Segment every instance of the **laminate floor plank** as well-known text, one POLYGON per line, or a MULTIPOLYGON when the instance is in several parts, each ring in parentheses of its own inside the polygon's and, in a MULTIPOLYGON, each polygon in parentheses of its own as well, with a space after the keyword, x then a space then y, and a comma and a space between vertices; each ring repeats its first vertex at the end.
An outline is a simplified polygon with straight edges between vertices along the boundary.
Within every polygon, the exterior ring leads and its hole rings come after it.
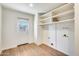
POLYGON ((21 45, 14 48, 9 49, 5 50, 2 51, 1 56, 65 56, 67 55, 54 49, 49 47, 50 46, 48 46, 44 44, 42 44, 39 46, 33 43, 31 44, 21 45))

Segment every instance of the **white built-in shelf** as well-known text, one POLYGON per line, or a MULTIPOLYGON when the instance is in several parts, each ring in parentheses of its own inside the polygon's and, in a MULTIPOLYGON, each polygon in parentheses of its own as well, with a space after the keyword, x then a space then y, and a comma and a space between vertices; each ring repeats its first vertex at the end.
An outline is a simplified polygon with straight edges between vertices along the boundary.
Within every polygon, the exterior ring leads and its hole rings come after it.
POLYGON ((43 25, 47 25, 54 24, 61 23, 65 22, 74 21, 74 19, 65 19, 67 20, 63 20, 56 22, 51 22, 40 24, 42 26, 43 25))
POLYGON ((53 14, 52 13, 57 11, 58 10, 62 10, 64 8, 68 8, 74 5, 70 3, 71 4, 65 4, 60 7, 50 11, 45 14, 40 16, 41 18, 44 17, 48 16, 49 14, 53 14))
POLYGON ((44 19, 40 20, 41 22, 46 20, 51 19, 55 17, 59 17, 69 14, 74 12, 74 10, 72 9, 67 11, 66 11, 53 16, 48 17, 44 19))
POLYGON ((66 15, 74 12, 74 10, 72 9, 67 11, 66 11, 53 16, 53 18, 56 17, 61 16, 59 17, 66 15))

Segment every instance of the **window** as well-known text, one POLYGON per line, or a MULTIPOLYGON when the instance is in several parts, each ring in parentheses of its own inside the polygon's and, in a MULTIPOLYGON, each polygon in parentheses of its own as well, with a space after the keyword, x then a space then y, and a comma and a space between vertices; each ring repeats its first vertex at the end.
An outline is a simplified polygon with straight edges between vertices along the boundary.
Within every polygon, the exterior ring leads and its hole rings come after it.
POLYGON ((29 24, 28 19, 19 18, 19 20, 17 24, 18 30, 20 32, 27 32, 28 30, 28 26, 29 24))

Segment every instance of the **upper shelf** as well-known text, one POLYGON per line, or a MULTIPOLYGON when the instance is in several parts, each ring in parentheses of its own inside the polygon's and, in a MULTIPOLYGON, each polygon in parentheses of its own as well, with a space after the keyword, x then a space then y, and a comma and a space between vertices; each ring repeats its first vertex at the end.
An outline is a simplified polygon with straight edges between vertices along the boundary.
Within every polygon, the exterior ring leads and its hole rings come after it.
POLYGON ((53 16, 51 16, 41 20, 39 21, 44 21, 48 19, 50 19, 56 17, 60 17, 66 15, 67 15, 74 12, 74 10, 72 9, 67 11, 66 11, 53 16))
POLYGON ((74 10, 72 9, 67 11, 66 11, 53 16, 53 18, 56 17, 58 17, 66 15, 74 12, 74 10))
POLYGON ((71 3, 69 4, 64 4, 64 5, 60 7, 50 11, 51 12, 47 12, 46 14, 40 16, 42 19, 42 17, 46 17, 50 15, 54 12, 60 12, 61 13, 63 11, 67 11, 65 10, 72 9, 73 8, 73 4, 71 3))

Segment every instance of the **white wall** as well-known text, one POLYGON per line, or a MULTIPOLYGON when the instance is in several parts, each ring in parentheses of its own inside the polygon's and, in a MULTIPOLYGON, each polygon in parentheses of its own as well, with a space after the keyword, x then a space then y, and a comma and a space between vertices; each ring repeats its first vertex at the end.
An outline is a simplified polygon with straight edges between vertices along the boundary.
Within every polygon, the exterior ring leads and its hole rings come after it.
POLYGON ((75 9, 75 55, 79 55, 79 3, 76 3, 74 7, 75 9))
POLYGON ((33 26, 34 21, 33 17, 34 19, 33 15, 28 14, 19 12, 17 11, 5 8, 3 8, 3 12, 2 15, 3 13, 2 17, 3 15, 2 27, 3 31, 2 32, 2 50, 5 49, 6 49, 17 46, 17 45, 25 43, 29 43, 34 42, 33 28, 34 24, 33 26), (18 21, 18 17, 25 18, 27 19, 28 17, 29 21, 29 29, 28 33, 24 33, 18 32, 17 31, 16 25, 18 21))
POLYGON ((0 51, 1 49, 1 42, 2 36, 1 38, 2 30, 2 8, 0 4, 0 51))

